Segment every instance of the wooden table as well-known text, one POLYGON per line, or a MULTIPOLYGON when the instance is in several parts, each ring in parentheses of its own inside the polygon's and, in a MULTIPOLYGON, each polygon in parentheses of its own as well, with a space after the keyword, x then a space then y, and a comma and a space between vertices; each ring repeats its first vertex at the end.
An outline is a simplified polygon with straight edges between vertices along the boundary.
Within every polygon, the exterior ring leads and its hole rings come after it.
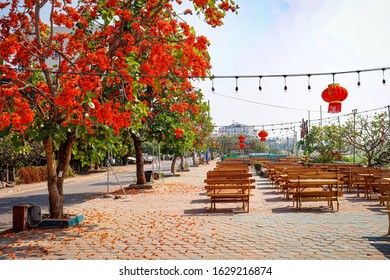
POLYGON ((338 187, 340 182, 338 179, 326 179, 306 178, 304 179, 297 179, 289 180, 289 184, 293 189, 292 193, 293 199, 293 205, 297 202, 297 208, 301 210, 302 201, 327 201, 329 206, 333 209, 333 201, 337 201, 337 212, 339 209, 339 197, 343 195, 343 191, 339 191, 338 187), (336 190, 334 190, 334 186, 336 186, 336 190), (325 186, 329 186, 326 189, 325 186))
POLYGON ((364 197, 368 198, 366 199, 371 199, 371 196, 373 192, 371 186, 372 183, 375 179, 375 174, 373 173, 364 173, 362 174, 357 174, 357 176, 363 177, 365 181, 365 193, 364 197))

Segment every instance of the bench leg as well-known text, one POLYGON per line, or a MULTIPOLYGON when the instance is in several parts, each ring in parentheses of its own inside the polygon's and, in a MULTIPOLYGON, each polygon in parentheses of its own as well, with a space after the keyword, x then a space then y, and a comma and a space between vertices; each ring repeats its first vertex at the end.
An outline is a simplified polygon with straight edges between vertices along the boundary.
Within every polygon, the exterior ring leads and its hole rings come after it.
POLYGON ((328 202, 328 206, 330 206, 331 210, 335 209, 333 207, 333 201, 331 200, 329 201, 328 202))

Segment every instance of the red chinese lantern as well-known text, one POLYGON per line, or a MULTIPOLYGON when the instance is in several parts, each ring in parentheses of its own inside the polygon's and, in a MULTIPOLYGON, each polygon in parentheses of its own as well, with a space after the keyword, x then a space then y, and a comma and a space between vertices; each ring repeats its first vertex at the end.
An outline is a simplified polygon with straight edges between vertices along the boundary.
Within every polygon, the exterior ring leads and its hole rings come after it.
POLYGON ((239 144, 240 149, 244 149, 246 146, 246 144, 242 143, 239 144))
POLYGON ((328 112, 329 113, 337 113, 341 112, 341 102, 345 100, 347 98, 348 94, 347 90, 336 83, 332 84, 329 84, 327 88, 322 92, 322 98, 324 101, 329 103, 328 112))
POLYGON ((213 142, 211 142, 211 146, 214 146, 215 143, 213 142))
POLYGON ((263 142, 267 141, 266 140, 266 136, 267 138, 268 134, 265 130, 261 130, 258 134, 259 138, 260 136, 260 141, 263 142))
POLYGON ((238 138, 241 144, 242 143, 245 141, 245 136, 244 135, 240 135, 238 138))
POLYGON ((181 135, 183 132, 183 130, 179 128, 175 129, 175 135, 176 133, 175 138, 177 138, 177 139, 181 137, 181 135))

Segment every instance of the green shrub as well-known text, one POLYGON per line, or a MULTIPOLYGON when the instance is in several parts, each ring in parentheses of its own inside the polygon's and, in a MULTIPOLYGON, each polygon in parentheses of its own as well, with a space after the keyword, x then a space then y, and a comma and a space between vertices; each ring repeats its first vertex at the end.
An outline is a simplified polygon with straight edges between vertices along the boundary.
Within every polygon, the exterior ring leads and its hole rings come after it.
POLYGON ((262 170, 263 164, 260 162, 256 161, 255 163, 254 161, 254 166, 255 170, 259 172, 260 171, 262 170))

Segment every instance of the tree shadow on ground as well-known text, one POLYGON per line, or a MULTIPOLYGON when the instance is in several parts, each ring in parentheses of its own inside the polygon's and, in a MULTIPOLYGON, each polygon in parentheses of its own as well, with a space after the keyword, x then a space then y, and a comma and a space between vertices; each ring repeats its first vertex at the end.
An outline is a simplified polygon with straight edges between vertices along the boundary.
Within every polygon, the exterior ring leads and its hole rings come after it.
MULTIPOLYGON (((23 204, 32 204, 42 206, 42 212, 48 212, 49 206, 49 194, 41 194, 39 195, 34 195, 22 198, 20 197, 4 197, 0 199, 0 212, 4 218, 0 223, 0 229, 4 229, 12 228, 13 218, 12 216, 13 212, 13 206, 23 204)), ((104 192, 90 192, 86 193, 82 193, 64 194, 64 208, 72 207, 72 206, 80 204, 96 197, 101 196, 104 192)))
POLYGON ((372 246, 379 251, 388 259, 390 259, 390 235, 386 235, 384 236, 364 236, 363 238, 367 239, 372 246))

